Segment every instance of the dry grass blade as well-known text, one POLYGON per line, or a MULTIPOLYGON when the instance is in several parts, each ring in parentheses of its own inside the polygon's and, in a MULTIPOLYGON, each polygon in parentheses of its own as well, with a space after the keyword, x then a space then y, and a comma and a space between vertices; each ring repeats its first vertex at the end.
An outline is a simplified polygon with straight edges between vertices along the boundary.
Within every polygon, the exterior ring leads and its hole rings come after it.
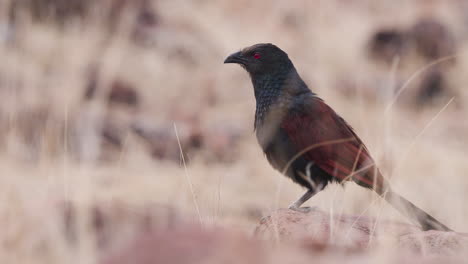
POLYGON ((452 97, 437 113, 424 127, 413 139, 409 145, 401 156, 399 163, 396 165, 394 170, 397 171, 401 166, 404 161, 407 160, 407 157, 411 150, 413 148, 417 141, 424 133, 436 120, 447 108, 453 101, 456 98, 452 97))
POLYGON ((177 140, 184 169, 184 174, 191 193, 194 206, 198 215, 198 216, 200 223, 203 223, 202 218, 197 200, 196 196, 190 176, 189 176, 186 164, 185 158, 180 141, 176 124, 174 122, 174 129, 177 140))
POLYGON ((400 96, 407 88, 412 81, 421 74, 426 71, 432 67, 437 65, 443 62, 451 60, 456 58, 462 55, 463 54, 456 54, 449 56, 443 57, 432 62, 419 69, 419 70, 413 73, 401 87, 395 95, 391 101, 386 107, 384 113, 387 115, 400 96))
MULTIPOLYGON (((255 101, 249 77, 237 68, 222 66, 223 58, 239 48, 262 42, 272 42, 287 52, 307 85, 348 121, 367 145, 385 176, 405 171, 404 181, 393 180, 399 191, 423 208, 428 208, 456 230, 467 232, 467 164, 468 148, 466 119, 468 68, 466 25, 467 4, 456 1, 398 1, 340 0, 316 1, 293 0, 275 3, 271 1, 121 0, 5 0, 0 2, 0 116, 0 197, 0 223, 5 231, 0 236, 0 258, 3 263, 68 263, 71 259, 78 263, 98 263, 97 257, 106 252, 95 235, 97 229, 116 237, 116 244, 130 244, 135 235, 132 230, 161 227, 179 217, 191 215, 198 226, 221 228, 249 235, 265 212, 287 206, 303 189, 271 167, 252 135, 255 101), (409 27, 420 20, 421 10, 454 32, 456 48, 436 60, 424 58, 408 43, 391 50, 384 62, 367 55, 370 47, 366 44, 384 26, 410 33, 409 27), (434 99, 442 105, 426 104, 422 112, 411 96, 431 76, 442 85, 442 96, 434 99), (109 213, 109 217, 93 219, 93 204, 109 213), (73 218, 64 213, 63 201, 77 209, 73 218), (154 207, 171 208, 168 219, 154 207), (411 123, 416 115, 424 120, 418 126, 411 123), (121 90, 132 91, 137 101, 127 94, 121 90), (436 189, 439 181, 444 183, 444 188, 436 189), (431 72, 440 72, 441 76, 432 76, 431 72)), ((348 180, 376 165, 358 168, 365 149, 360 146, 352 171, 343 181, 349 181, 345 189, 333 183, 308 202, 329 214, 341 215, 357 228, 367 220, 380 222, 375 237, 380 236, 380 225, 398 216, 390 206, 380 206, 380 198, 348 180)), ((388 247, 375 244, 376 249, 354 254, 337 253, 332 245, 348 233, 336 217, 325 222, 335 236, 322 242, 323 246, 331 246, 318 257, 309 250, 301 264, 316 261, 327 263, 395 261, 400 251, 384 254, 388 247)), ((294 161, 311 150, 329 144, 349 144, 350 138, 310 145, 292 158, 281 172, 290 171, 294 161)), ((206 252, 217 257, 228 251, 242 257, 250 257, 229 240, 226 251, 210 248, 206 252)), ((274 249, 265 251, 268 264, 294 262, 288 255, 270 255, 274 249)), ((166 246, 186 242, 170 230, 166 246)), ((313 185, 311 163, 299 176, 313 185)), ((280 225, 271 239, 281 242, 285 231, 280 225)), ((194 244, 206 246, 203 236, 194 235, 194 244)), ((290 246, 299 251, 295 243, 278 243, 278 250, 290 246)), ((184 246, 174 254, 190 256, 184 246)), ((142 252, 158 252, 152 244, 142 252)), ((221 263, 226 259, 213 258, 210 262, 221 263)))

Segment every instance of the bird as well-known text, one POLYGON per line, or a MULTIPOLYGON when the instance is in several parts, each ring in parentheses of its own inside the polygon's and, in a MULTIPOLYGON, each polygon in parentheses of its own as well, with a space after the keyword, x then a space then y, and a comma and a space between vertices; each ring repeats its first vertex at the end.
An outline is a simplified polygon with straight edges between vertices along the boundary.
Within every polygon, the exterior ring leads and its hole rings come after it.
POLYGON ((300 207, 313 196, 324 189, 330 183, 343 183, 352 181, 365 188, 371 189, 407 217, 420 225, 423 230, 429 230, 452 231, 452 230, 394 191, 385 177, 381 173, 363 142, 349 124, 315 93, 310 89, 300 76, 287 53, 271 43, 260 43, 245 48, 228 56, 223 63, 229 63, 238 64, 248 72, 252 83, 256 102, 254 129, 257 140, 271 166, 308 190, 303 195, 289 206, 290 209, 302 212, 309 212, 311 207, 300 207))

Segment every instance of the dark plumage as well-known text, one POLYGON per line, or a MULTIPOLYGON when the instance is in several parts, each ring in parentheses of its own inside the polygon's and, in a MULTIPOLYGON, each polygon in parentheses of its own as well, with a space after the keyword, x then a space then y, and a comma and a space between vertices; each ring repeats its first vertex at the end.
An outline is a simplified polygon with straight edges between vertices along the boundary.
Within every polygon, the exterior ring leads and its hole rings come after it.
POLYGON ((330 182, 336 182, 340 183, 351 180, 362 186, 373 190, 380 195, 402 213, 419 222, 424 230, 432 229, 449 231, 450 229, 396 193, 392 191, 389 184, 377 168, 366 147, 348 124, 329 106, 308 88, 297 72, 293 64, 286 53, 274 45, 270 44, 256 44, 229 56, 224 62, 240 64, 250 75, 253 84, 256 101, 255 126, 257 139, 271 165, 297 183, 309 189, 305 194, 289 207, 292 209, 306 211, 301 205, 315 194, 323 189, 330 182))

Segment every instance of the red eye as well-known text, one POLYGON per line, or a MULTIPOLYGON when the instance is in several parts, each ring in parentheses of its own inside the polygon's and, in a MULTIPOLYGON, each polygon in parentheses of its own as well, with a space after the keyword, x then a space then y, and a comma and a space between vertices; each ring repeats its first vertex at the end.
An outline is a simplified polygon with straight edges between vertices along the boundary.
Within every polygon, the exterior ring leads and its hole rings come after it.
POLYGON ((256 59, 259 59, 261 57, 259 53, 256 53, 252 56, 256 59))

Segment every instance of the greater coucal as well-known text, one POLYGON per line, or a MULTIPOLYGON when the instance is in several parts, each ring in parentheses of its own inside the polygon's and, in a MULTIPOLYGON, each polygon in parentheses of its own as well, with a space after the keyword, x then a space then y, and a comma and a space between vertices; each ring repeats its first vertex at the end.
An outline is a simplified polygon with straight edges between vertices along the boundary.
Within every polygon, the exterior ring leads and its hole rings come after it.
POLYGON ((299 75, 287 54, 273 44, 257 44, 246 48, 227 57, 224 63, 238 63, 249 73, 253 84, 256 101, 255 121, 254 125, 258 141, 271 165, 297 183, 309 190, 288 208, 306 212, 308 207, 299 207, 305 202, 331 182, 341 183, 352 180, 361 186, 373 190, 391 204, 398 210, 409 217, 418 221, 424 230, 438 230, 451 231, 450 229, 422 210, 392 190, 388 182, 382 175, 376 166, 366 147, 350 126, 328 105, 324 101, 311 91, 299 75))

